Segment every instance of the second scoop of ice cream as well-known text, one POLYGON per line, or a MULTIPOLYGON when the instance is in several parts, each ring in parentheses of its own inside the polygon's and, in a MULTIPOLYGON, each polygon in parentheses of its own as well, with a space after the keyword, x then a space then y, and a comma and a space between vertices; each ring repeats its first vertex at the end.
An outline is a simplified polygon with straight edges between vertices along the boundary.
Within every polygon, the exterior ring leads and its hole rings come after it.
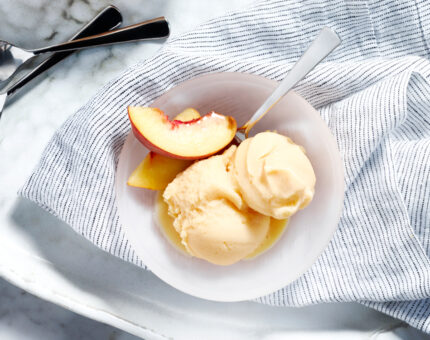
POLYGON ((262 132, 242 142, 234 154, 234 170, 243 199, 251 208, 260 213, 278 219, 287 218, 310 203, 314 194, 314 188, 316 180, 313 168, 302 147, 293 143, 288 137, 272 132, 262 132))

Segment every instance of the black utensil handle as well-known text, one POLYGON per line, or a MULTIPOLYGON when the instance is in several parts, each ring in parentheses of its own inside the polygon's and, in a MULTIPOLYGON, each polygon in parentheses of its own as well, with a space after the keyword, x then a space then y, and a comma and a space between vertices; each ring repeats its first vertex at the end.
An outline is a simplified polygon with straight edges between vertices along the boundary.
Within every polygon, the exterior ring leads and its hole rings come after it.
POLYGON ((69 50, 73 50, 104 45, 141 40, 164 38, 169 37, 169 26, 164 17, 160 17, 137 24, 115 30, 68 42, 31 51, 36 54, 48 52, 53 52, 69 50))
MULTIPOLYGON (((104 9, 78 32, 69 40, 79 39, 108 31, 117 27, 122 23, 122 15, 116 7, 110 5, 104 9)), ((22 78, 8 90, 8 96, 42 73, 44 72, 73 53, 75 51, 58 52, 53 54, 41 63, 30 72, 22 78)))

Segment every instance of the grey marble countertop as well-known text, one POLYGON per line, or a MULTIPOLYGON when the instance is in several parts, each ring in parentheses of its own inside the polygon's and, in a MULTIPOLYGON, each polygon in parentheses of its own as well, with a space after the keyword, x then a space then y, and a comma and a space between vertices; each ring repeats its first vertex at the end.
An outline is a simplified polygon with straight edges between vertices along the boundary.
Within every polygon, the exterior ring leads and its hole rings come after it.
MULTIPOLYGON (((42 263, 53 262, 46 265, 46 269, 35 268, 26 278, 25 285, 34 287, 41 272, 54 273, 54 269, 61 273, 55 279, 71 294, 80 289, 87 305, 104 304, 95 292, 90 296, 92 282, 86 286, 73 285, 72 275, 66 270, 76 269, 81 275, 82 269, 75 263, 59 261, 57 257, 58 245, 66 239, 65 250, 80 247, 82 260, 87 256, 100 256, 103 265, 119 268, 119 259, 109 263, 110 257, 81 240, 68 229, 63 232, 58 229, 68 227, 39 209, 17 199, 16 192, 30 173, 49 139, 57 128, 75 111, 96 93, 97 89, 135 63, 154 54, 161 46, 161 42, 149 42, 99 48, 77 53, 55 67, 37 81, 32 83, 22 94, 7 103, 0 125, 0 159, 4 162, 0 168, 0 234, 10 236, 10 242, 22 242, 22 248, 42 263), (46 231, 50 231, 50 239, 34 240, 46 231), (61 263, 62 269, 54 268, 61 263)), ((123 14, 125 25, 164 15, 168 18, 174 35, 185 31, 208 19, 249 4, 253 0, 220 0, 216 1, 186 0, 114 0, 110 2, 99 0, 0 0, 0 38, 26 48, 35 48, 63 41, 72 35, 86 22, 109 3, 117 6, 123 14)), ((40 299, 0 278, 0 340, 35 339, 135 339, 136 337, 113 327, 92 320, 40 299)), ((395 320, 356 304, 330 308, 330 313, 340 314, 338 323, 343 329, 353 330, 350 334, 354 339, 376 337, 375 329, 384 329, 376 333, 380 339, 423 339, 428 337, 395 320)), ((324 319, 324 307, 309 308, 297 313, 297 309, 284 310, 286 327, 294 328, 299 319, 306 319, 306 315, 313 315, 314 320, 324 319)), ((264 315, 269 307, 253 306, 244 303, 236 305, 239 316, 242 310, 251 310, 254 316, 264 315)), ((315 339, 315 329, 304 322, 304 329, 312 329, 307 333, 292 332, 291 339, 315 339)), ((337 323, 326 317, 320 338, 332 338, 326 329, 336 330, 337 323)), ((162 285, 156 292, 162 304, 166 304, 164 296, 172 291, 162 285)), ((183 295, 171 299, 184 310, 190 302, 183 295)), ((127 295, 119 295, 118 300, 109 301, 118 310, 126 310, 121 303, 127 295)), ((281 333, 266 337, 272 339, 286 339, 281 333)), ((56 302, 54 296, 62 297, 53 290, 50 300, 56 302)), ((191 300, 198 311, 202 302, 191 300)), ((133 271, 130 265, 124 266, 124 273, 133 271)), ((152 315, 141 314, 141 320, 145 320, 152 315)), ((221 308, 216 303, 209 308, 221 308)), ((11 275, 19 272, 17 266, 11 275)), ((168 333, 175 334, 175 328, 168 333)), ((180 338, 187 338, 184 332, 180 338)))

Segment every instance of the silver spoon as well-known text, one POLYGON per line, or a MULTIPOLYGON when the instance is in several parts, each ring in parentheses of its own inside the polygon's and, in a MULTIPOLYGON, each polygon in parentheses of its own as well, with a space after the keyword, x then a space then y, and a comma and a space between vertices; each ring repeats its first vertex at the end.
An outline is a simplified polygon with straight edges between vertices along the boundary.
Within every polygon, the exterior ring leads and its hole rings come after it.
POLYGON ((301 80, 341 43, 339 36, 331 29, 327 27, 324 27, 305 52, 292 68, 274 91, 262 105, 244 125, 238 129, 235 138, 239 143, 247 137, 252 127, 296 85, 301 80))
MULTIPOLYGON (((58 52, 50 55, 42 61, 36 60, 39 57, 31 57, 35 60, 36 64, 28 70, 24 70, 20 67, 20 72, 16 72, 13 77, 8 78, 3 89, 0 87, 0 118, 1 116, 2 110, 7 98, 33 79, 73 53, 75 51, 68 51, 66 52, 58 52)), ((87 24, 73 36, 70 40, 77 39, 114 29, 118 27, 122 22, 122 16, 118 9, 115 6, 109 5, 100 12, 87 24)))
POLYGON ((29 50, 17 47, 5 41, 0 41, 0 89, 4 87, 4 82, 17 71, 17 70, 24 62, 38 54, 50 52, 56 52, 74 50, 131 41, 165 38, 169 36, 169 26, 164 17, 160 17, 137 24, 75 40, 43 48, 29 50))

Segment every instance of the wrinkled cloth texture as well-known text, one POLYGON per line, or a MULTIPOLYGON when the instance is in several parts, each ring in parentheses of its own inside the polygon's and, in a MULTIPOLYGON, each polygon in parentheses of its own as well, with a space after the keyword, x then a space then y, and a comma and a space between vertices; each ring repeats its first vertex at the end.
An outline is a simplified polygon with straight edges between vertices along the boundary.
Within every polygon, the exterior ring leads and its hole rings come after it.
POLYGON ((331 242, 313 266, 299 279, 279 291, 257 300, 263 303, 285 306, 299 306, 324 302, 356 301, 400 319, 430 334, 430 65, 429 61, 430 25, 430 0, 392 1, 291 0, 287 1, 264 1, 213 20, 183 35, 171 38, 155 57, 137 64, 106 85, 85 105, 67 120, 50 141, 38 165, 20 193, 65 221, 76 231, 107 252, 140 266, 144 266, 132 249, 121 227, 115 202, 114 182, 119 153, 130 128, 125 109, 127 105, 149 105, 159 96, 179 83, 202 74, 225 71, 244 72, 281 80, 323 26, 332 27, 342 38, 343 44, 300 83, 295 89, 318 109, 337 141, 344 164, 346 191, 344 207, 339 226, 331 242))

